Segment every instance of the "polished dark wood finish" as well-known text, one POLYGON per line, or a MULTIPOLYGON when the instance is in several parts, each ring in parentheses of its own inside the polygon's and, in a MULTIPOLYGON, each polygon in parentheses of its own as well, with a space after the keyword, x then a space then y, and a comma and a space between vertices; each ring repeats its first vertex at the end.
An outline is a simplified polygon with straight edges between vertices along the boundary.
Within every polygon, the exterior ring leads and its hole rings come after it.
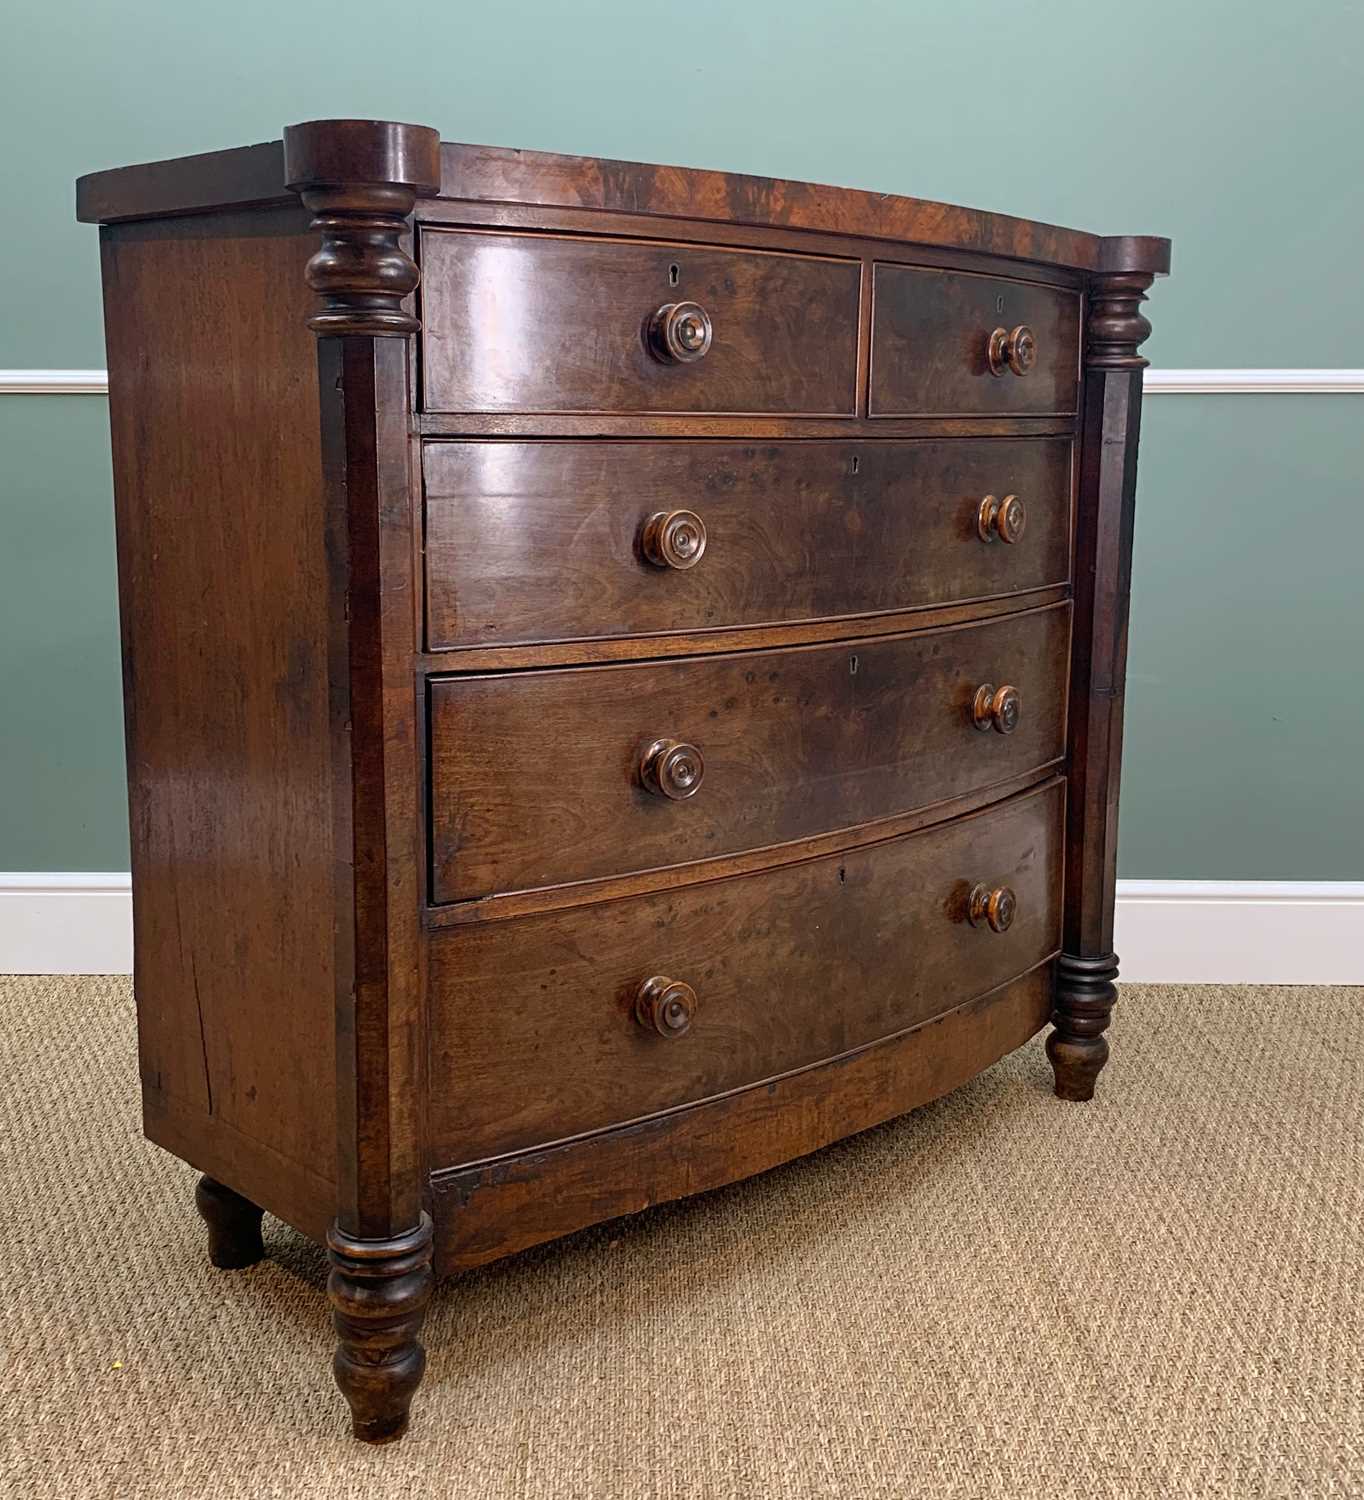
POLYGON ((510 438, 733 439, 737 434, 753 441, 807 440, 860 437, 913 439, 968 437, 973 439, 1074 436, 1079 430, 1078 414, 981 416, 914 415, 868 418, 742 414, 742 422, 726 413, 605 413, 583 414, 502 412, 492 413, 448 413, 424 411, 416 415, 416 426, 425 436, 470 439, 510 438))
MULTIPOLYGON (((332 321, 319 321, 307 286, 320 232, 301 209, 126 224, 103 230, 128 734, 139 1031, 146 1133, 249 1199, 320 1239, 332 1221, 354 1236, 391 1238, 416 1224, 426 1192, 417 1125, 420 1051, 412 1043, 418 995, 421 866, 416 798, 421 767, 409 670, 417 646, 407 349, 377 303, 354 314, 385 336, 335 335, 332 321)), ((370 131, 350 132, 364 180, 335 190, 372 198, 370 131)), ((324 312, 345 289, 326 286, 324 312)), ((319 174, 339 159, 319 152, 319 174)))
POLYGON ((432 1210, 437 1226, 436 1268, 441 1276, 471 1268, 594 1223, 716 1187, 768 1169, 895 1117, 952 1091, 1028 1041, 1046 1024, 1054 990, 1050 964, 999 989, 891 1037, 783 1076, 607 1132, 435 1175, 432 1210))
POLYGON ((808 442, 431 442, 424 447, 428 641, 432 649, 619 637, 838 618, 1017 594, 1068 580, 1072 446, 1063 439, 1022 441, 808 442), (1027 532, 1015 517, 1013 546, 982 545, 981 506, 991 493, 1029 505, 1027 532), (650 526, 668 527, 689 529, 695 543, 680 561, 651 555, 650 526))
POLYGON ((693 412, 851 415, 855 408, 860 265, 852 260, 646 242, 560 238, 429 229, 421 233, 423 401, 428 410, 459 412, 693 412), (496 359, 467 359, 467 330, 474 326, 504 330, 496 359), (704 321, 703 335, 695 348, 684 347, 680 331, 704 321), (674 333, 664 354, 659 319, 674 333), (669 293, 689 299, 662 305, 669 293))
POLYGON ((418 1338, 432 1291, 433 1226, 429 1215, 423 1211, 415 1228, 400 1236, 381 1239, 355 1239, 335 1225, 326 1238, 330 1267, 327 1288, 339 1344, 333 1361, 336 1381, 351 1408, 354 1436, 377 1445, 400 1438, 407 1429, 410 1405, 425 1370, 426 1354, 418 1338))
POLYGON ((1105 1034, 1116 998, 1117 958, 1113 951, 1119 794, 1138 445, 1145 359, 1138 351, 1152 329, 1140 309, 1153 277, 1144 273, 1120 273, 1094 279, 1087 336, 1083 452, 1076 545, 1076 637, 1071 659, 1066 931, 1048 1052, 1053 1065, 1058 1097, 1088 1100, 1110 1052, 1105 1034))
POLYGON ((690 657, 740 650, 863 639, 993 619, 1024 609, 1041 608, 1066 601, 1070 595, 1069 584, 1056 584, 1018 594, 884 613, 825 618, 821 620, 657 634, 605 637, 521 645, 459 648, 454 654, 445 650, 429 651, 419 658, 422 669, 433 674, 460 672, 496 672, 546 667, 690 657))
POLYGON ((1024 324, 1011 329, 997 328, 992 331, 987 348, 987 361, 992 375, 1001 376, 1010 372, 1019 376, 1030 374, 1037 362, 1037 340, 1032 330, 1024 324))
POLYGON ((433 900, 458 901, 706 859, 903 813, 1052 763, 1064 750, 1069 610, 1055 606, 969 627, 836 645, 707 657, 654 664, 436 679, 430 685, 433 900), (661 798, 640 773, 641 762, 660 739, 697 747, 687 759, 697 772, 681 804, 674 789, 661 798), (1016 732, 986 739, 976 732, 973 698, 983 677, 998 672, 1014 679, 1000 710, 1001 722, 1017 722, 1016 732), (1019 698, 1028 712, 1009 714, 1019 698))
POLYGON ((596 881, 501 893, 486 899, 429 907, 426 914, 428 929, 468 926, 552 910, 556 911, 765 870, 883 841, 977 811, 1037 785, 1040 779, 1061 769, 1062 757, 1049 766, 1031 769, 1000 782, 908 812, 786 842, 686 864, 608 876, 596 881))
POLYGON ((666 1039, 671 1039, 685 1035, 689 1031, 696 1014, 698 1002, 694 989, 684 982, 658 975, 652 976, 641 984, 636 994, 634 1010, 635 1019, 640 1025, 666 1039))
POLYGON ((712 1096, 831 1057, 897 1032, 994 988, 1056 953, 1060 945, 1061 787, 1049 787, 945 826, 777 869, 611 903, 447 932, 433 940, 430 959, 431 1153, 437 1167, 469 1162, 596 1130, 712 1096), (658 974, 688 984, 698 998, 690 1029, 674 1046, 640 1029, 634 1018, 640 984, 658 974), (969 920, 970 891, 981 877, 1018 892, 1017 918, 1005 935, 978 931, 969 920))
MULTIPOLYGON (((763 228, 769 236, 787 230, 862 237, 1091 271, 1166 274, 1170 267, 1170 241, 1154 236, 1098 236, 1027 220, 914 198, 748 175, 441 142, 441 197, 459 205, 488 203, 514 223, 518 206, 586 211, 595 223, 603 213, 763 228)), ((77 217, 84 222, 109 223, 190 212, 289 202, 282 142, 275 142, 88 174, 77 182, 77 217)))
POLYGON ((317 335, 403 336, 416 332, 421 324, 402 304, 420 280, 418 269, 400 243, 417 196, 437 192, 440 180, 438 135, 431 128, 369 121, 319 121, 288 127, 283 140, 286 184, 314 214, 311 227, 321 235, 321 246, 307 264, 307 281, 324 303, 307 321, 317 335))
POLYGON ((977 533, 981 540, 987 544, 997 539, 1009 545, 1016 545, 1022 538, 1026 525, 1027 510, 1023 502, 1017 494, 1008 494, 1001 499, 993 495, 988 495, 983 498, 977 517, 977 533))
POLYGON ((241 1269, 257 1263, 265 1254, 261 1230, 263 1210, 226 1186, 205 1174, 197 1183, 195 1195, 196 1206, 208 1229, 209 1257, 212 1264, 219 1269, 241 1269))
POLYGON ((640 548, 646 560, 657 567, 668 567, 685 572, 698 564, 704 555, 708 537, 704 521, 695 513, 686 509, 667 512, 658 512, 648 518, 640 532, 640 548))
POLYGON ((1022 716, 1022 698, 1017 688, 1007 684, 997 688, 992 684, 983 684, 977 689, 972 701, 972 722, 977 729, 983 731, 993 730, 1001 734, 1012 734, 1017 728, 1022 716))
POLYGON ((400 1436, 426 1360, 416 1337, 430 1292, 431 1226, 425 1211, 424 1153, 419 1118, 425 1083, 417 1040, 422 1008, 418 808, 421 773, 417 713, 407 674, 417 645, 414 483, 408 419, 413 407, 406 336, 420 326, 400 305, 416 279, 392 218, 410 210, 415 192, 430 189, 432 131, 346 122, 334 136, 323 126, 299 127, 285 139, 292 184, 313 212, 324 243, 306 271, 324 306, 307 321, 317 340, 317 375, 331 565, 345 592, 330 674, 333 711, 344 716, 349 753, 341 796, 348 794, 349 861, 337 875, 338 938, 351 984, 336 996, 338 1151, 337 1215, 327 1239, 333 1267, 328 1286, 339 1339, 333 1372, 352 1410, 354 1436, 378 1444, 400 1436), (376 184, 370 179, 385 169, 399 180, 376 184))
POLYGON ((146 1134, 207 1174, 196 1193, 217 1265, 254 1262, 266 1210, 328 1246, 338 1382, 364 1441, 400 1436, 425 1365, 419 1335, 433 1276, 786 1161, 956 1087, 1054 1019, 1049 1049, 1062 1097, 1087 1098, 1108 1051, 1119 742, 1145 289, 1169 265, 1167 241, 1091 235, 914 200, 762 179, 441 144, 424 126, 344 119, 291 126, 283 142, 97 174, 78 183, 78 215, 102 223, 127 715, 140 1064, 146 1134))
POLYGON ((874 417, 937 413, 949 416, 1001 413, 1068 413, 1076 410, 1079 389, 1080 299, 1075 293, 1053 287, 986 276, 878 263, 874 272, 869 413, 874 417), (1010 330, 997 326, 1004 321, 1019 324, 1010 330))
POLYGON ((982 883, 973 887, 968 898, 968 919, 974 927, 988 926, 992 932, 1003 933, 1010 929, 1017 914, 1017 895, 1012 887, 1004 886, 992 888, 982 883))
POLYGON ((1051 1019, 1054 1028, 1047 1038, 1047 1054, 1053 1068, 1056 1095, 1064 1100, 1083 1101, 1092 1099, 1098 1075, 1109 1059, 1109 1045, 1105 1035, 1117 997, 1118 959, 1112 952, 1088 957, 1067 953, 1058 960, 1055 1003, 1051 1019))
MULTIPOLYGON (((697 303, 689 301, 665 303, 649 319, 646 326, 646 339, 652 354, 665 362, 690 363, 700 359, 709 351, 713 338, 713 325, 708 313, 697 303)), ((680 266, 669 266, 669 283, 675 285, 679 277, 680 266)))
POLYGON ((337 1226, 361 1239, 402 1236, 415 1225, 424 1200, 418 1118, 423 1081, 415 1035, 420 1022, 420 839, 418 807, 423 764, 409 670, 417 639, 413 605, 416 539, 406 415, 410 408, 407 347, 391 337, 327 336, 317 340, 318 387, 322 394, 323 467, 331 524, 329 556, 343 594, 343 634, 331 666, 333 709, 345 725, 349 755, 337 792, 349 838, 334 884, 339 905, 337 939, 346 952, 347 987, 336 994, 336 1060, 340 1141, 337 1226))
POLYGON ((105 228, 101 234, 123 660, 140 1076, 146 1134, 246 1198, 309 1233, 325 1232, 336 1200, 335 992, 348 982, 334 945, 334 879, 342 833, 333 816, 343 746, 335 740, 329 687, 333 629, 343 603, 329 562, 313 341, 304 324, 311 299, 303 275, 316 241, 298 209, 177 219, 105 228))
POLYGON ((683 741, 665 739, 656 741, 647 747, 641 759, 639 773, 640 781, 646 790, 674 801, 686 800, 700 791, 704 776, 704 759, 698 747, 683 741))

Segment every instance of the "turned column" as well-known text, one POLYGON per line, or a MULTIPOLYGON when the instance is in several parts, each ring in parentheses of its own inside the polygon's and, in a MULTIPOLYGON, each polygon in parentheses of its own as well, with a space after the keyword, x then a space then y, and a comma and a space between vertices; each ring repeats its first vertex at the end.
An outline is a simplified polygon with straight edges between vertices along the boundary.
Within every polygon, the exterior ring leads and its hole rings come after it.
POLYGON ((1062 954, 1058 959, 1052 1030, 1046 1045, 1059 1098, 1087 1101, 1110 1052, 1105 1034, 1117 992, 1118 961, 1113 946, 1118 811, 1137 454, 1145 359, 1137 350, 1152 331, 1140 308, 1155 275, 1169 271, 1169 242, 1149 239, 1105 239, 1101 269, 1091 278, 1085 334, 1084 389, 1074 567, 1074 633, 1069 705, 1066 880, 1062 954))
POLYGON ((392 1441, 407 1429, 409 1405, 424 1373, 426 1356, 418 1337, 432 1290, 432 1221, 425 1212, 410 1233, 379 1240, 353 1238, 334 1226, 328 1237, 330 1268, 328 1292, 339 1342, 334 1361, 335 1378, 351 1407, 355 1437, 377 1443, 392 1441))
POLYGON ((286 182, 310 211, 321 242, 305 273, 321 303, 306 321, 317 337, 322 453, 327 500, 328 551, 338 607, 331 667, 334 735, 342 747, 336 811, 339 880, 337 951, 338 1206, 328 1245, 331 1267, 328 1288, 339 1345, 333 1366, 358 1438, 379 1443, 401 1436, 426 1361, 418 1336, 432 1286, 432 1226, 422 1204, 425 1187, 418 1132, 420 1074, 418 960, 420 751, 412 673, 417 645, 412 599, 416 596, 408 340, 421 326, 408 301, 420 277, 407 246, 415 199, 440 189, 439 139, 433 129, 385 122, 339 120, 290 126, 284 136, 286 182))

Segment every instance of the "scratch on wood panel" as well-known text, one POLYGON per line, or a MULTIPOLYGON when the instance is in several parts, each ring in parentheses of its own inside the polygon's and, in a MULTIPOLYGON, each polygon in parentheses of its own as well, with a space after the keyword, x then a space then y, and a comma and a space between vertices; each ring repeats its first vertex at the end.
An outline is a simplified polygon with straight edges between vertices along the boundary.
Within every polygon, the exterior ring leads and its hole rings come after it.
POLYGON ((197 970, 197 957, 191 952, 191 968, 197 1015, 207 1101, 207 1111, 210 1117, 213 1115, 213 1099, 212 1086, 207 1049, 204 1019, 197 970))

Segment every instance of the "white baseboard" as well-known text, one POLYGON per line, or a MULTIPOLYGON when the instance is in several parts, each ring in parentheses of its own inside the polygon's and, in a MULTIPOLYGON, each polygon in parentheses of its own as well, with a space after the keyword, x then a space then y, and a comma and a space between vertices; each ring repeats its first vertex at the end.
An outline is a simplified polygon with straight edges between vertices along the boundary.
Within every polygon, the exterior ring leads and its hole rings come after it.
POLYGON ((1130 982, 1290 984, 1364 984, 1364 882, 1119 881, 1115 941, 1123 979, 1130 982))
MULTIPOLYGON (((1124 982, 1160 983, 1364 984, 1364 882, 1119 881, 1115 941, 1124 982)), ((126 874, 5 874, 0 874, 0 973, 81 974, 132 972, 131 884, 126 874)))
POLYGON ((132 923, 130 877, 125 873, 4 873, 0 873, 0 973, 45 974, 128 974, 132 972, 132 923))

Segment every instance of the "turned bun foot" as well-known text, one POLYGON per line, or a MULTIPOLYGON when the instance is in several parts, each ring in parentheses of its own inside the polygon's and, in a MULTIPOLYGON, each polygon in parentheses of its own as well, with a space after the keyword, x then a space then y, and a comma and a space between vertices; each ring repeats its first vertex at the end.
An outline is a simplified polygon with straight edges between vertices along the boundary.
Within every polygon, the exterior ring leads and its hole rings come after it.
POLYGON ((1046 1050, 1054 1072, 1056 1097, 1073 1101, 1087 1101, 1093 1097, 1097 1078, 1109 1058, 1109 1047, 1105 1034, 1116 998, 1117 958, 1112 954, 1085 958, 1063 953, 1057 963, 1056 988, 1052 1020, 1054 1029, 1047 1039, 1046 1050))
POLYGON ((1086 1101, 1093 1098, 1097 1077, 1109 1058, 1109 1047, 1106 1039, 1065 1039, 1059 1031, 1053 1031, 1047 1039, 1046 1051, 1054 1072, 1054 1092, 1058 1098, 1074 1101, 1086 1101))
POLYGON ((264 1255, 261 1227, 263 1210, 231 1189, 208 1176, 202 1176, 196 1188, 195 1199, 197 1208, 208 1228, 210 1262, 221 1269, 241 1269, 257 1263, 264 1255))
POLYGON ((339 1343, 333 1365, 336 1382, 351 1408, 354 1437, 375 1444, 397 1440, 407 1429, 410 1403, 424 1373, 426 1356, 418 1337, 433 1287, 431 1219, 423 1212, 419 1225, 407 1234, 383 1240, 355 1239, 334 1226, 327 1239, 331 1268, 327 1287, 339 1343))

